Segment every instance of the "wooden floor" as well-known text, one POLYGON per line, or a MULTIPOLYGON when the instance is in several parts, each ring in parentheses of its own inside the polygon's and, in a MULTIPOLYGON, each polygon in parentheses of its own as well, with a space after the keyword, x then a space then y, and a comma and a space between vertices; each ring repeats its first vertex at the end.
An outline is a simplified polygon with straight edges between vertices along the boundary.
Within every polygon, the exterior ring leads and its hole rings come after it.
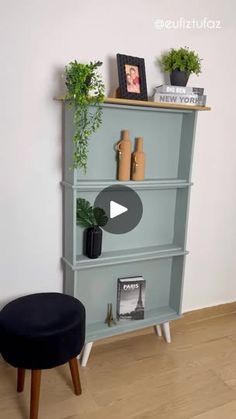
MULTIPOLYGON (((107 340, 94 346, 87 367, 80 370, 83 392, 82 396, 73 396, 69 368, 65 366, 43 372, 39 419, 197 419, 236 419, 236 303, 187 314, 182 320, 171 323, 173 343, 169 345, 154 334, 152 329, 107 340)), ((28 419, 29 397, 29 372, 27 375, 24 394, 17 394, 15 390, 15 370, 0 360, 0 419, 28 419)))

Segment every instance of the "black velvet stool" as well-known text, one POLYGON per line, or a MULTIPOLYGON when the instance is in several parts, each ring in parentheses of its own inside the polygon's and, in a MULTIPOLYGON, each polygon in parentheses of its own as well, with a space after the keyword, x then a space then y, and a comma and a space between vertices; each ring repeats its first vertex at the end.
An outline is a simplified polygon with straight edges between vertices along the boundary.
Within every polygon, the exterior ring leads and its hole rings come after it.
POLYGON ((76 357, 81 351, 84 345, 85 335, 85 309, 82 303, 73 297, 64 294, 54 293, 41 293, 26 296, 16 299, 5 306, 0 313, 0 351, 4 359, 10 364, 18 369, 17 382, 17 391, 21 392, 24 388, 25 369, 31 369, 31 394, 30 419, 37 419, 38 415, 41 374, 41 370, 55 367, 63 364, 69 362, 75 393, 77 395, 81 394, 81 389, 78 366, 76 357))

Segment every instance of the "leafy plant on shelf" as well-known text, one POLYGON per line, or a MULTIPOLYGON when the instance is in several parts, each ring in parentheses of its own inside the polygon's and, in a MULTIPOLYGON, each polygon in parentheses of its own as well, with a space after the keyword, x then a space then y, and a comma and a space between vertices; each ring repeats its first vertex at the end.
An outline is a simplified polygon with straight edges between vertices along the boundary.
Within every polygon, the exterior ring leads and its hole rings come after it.
POLYGON ((82 198, 78 198, 76 212, 77 224, 82 227, 86 228, 85 233, 85 244, 84 249, 85 255, 89 258, 95 259, 101 255, 102 249, 102 237, 103 233, 100 227, 104 227, 108 220, 108 218, 105 212, 102 208, 96 207, 91 206, 90 202, 82 198))
POLYGON ((176 49, 172 48, 168 53, 163 54, 159 62, 164 72, 168 72, 170 73, 175 70, 183 71, 189 74, 194 73, 198 75, 201 71, 201 60, 196 52, 193 51, 187 47, 183 48, 176 49))
POLYGON ((101 77, 97 70, 103 63, 99 61, 91 62, 87 64, 78 63, 76 60, 69 63, 65 68, 65 83, 68 91, 65 98, 75 108, 74 117, 74 127, 75 129, 73 137, 74 148, 73 159, 73 168, 82 168, 85 174, 87 167, 88 145, 88 139, 100 126, 102 122, 102 109, 101 104, 104 99, 104 85, 101 77))
POLYGON ((77 210, 76 214, 77 220, 77 225, 80 225, 81 227, 88 228, 96 228, 105 226, 108 220, 108 218, 105 212, 102 208, 96 207, 91 206, 90 202, 84 199, 78 197, 77 202, 77 210))

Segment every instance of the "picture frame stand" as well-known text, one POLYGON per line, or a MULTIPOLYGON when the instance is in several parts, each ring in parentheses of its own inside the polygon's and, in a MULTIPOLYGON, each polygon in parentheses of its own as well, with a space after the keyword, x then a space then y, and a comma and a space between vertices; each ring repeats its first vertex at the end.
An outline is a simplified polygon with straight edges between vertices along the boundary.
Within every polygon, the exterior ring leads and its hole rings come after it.
POLYGON ((113 98, 120 98, 120 91, 119 87, 115 89, 110 97, 113 98))

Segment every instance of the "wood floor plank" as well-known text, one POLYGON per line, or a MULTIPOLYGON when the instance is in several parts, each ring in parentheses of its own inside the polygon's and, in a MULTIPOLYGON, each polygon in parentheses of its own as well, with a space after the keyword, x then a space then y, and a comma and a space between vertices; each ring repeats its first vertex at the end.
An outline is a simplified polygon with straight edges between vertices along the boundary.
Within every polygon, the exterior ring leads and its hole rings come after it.
POLYGON ((159 375, 159 381, 157 372, 134 379, 133 383, 123 385, 103 392, 93 393, 97 403, 100 407, 99 411, 82 416, 83 419, 99 418, 99 416, 105 419, 112 418, 117 419, 123 417, 143 419, 149 418, 172 419, 183 419, 198 414, 221 404, 234 400, 236 396, 236 392, 230 389, 211 371, 203 371, 199 372, 194 368, 189 368, 184 370, 178 369, 168 373, 159 375))
MULTIPOLYGON (((224 307, 206 309, 204 318, 204 311, 190 313, 183 319, 172 323, 172 344, 168 345, 153 333, 152 328, 114 338, 95 344, 87 367, 80 370, 83 393, 78 398, 74 394, 69 369, 67 365, 50 370, 43 370, 40 401, 39 419, 232 419, 236 417, 236 304, 231 304, 224 307)), ((16 370, 4 362, 0 362, 0 419, 23 419, 28 417, 30 389, 30 373, 26 374, 25 391, 20 394, 16 392, 16 370)))
POLYGON ((235 390, 236 390, 236 349, 235 352, 226 363, 226 361, 224 361, 214 366, 214 371, 221 380, 225 382, 229 387, 235 390))
POLYGON ((235 419, 236 417, 236 401, 232 401, 232 402, 224 404, 225 405, 220 406, 202 414, 193 417, 190 419, 235 419))

